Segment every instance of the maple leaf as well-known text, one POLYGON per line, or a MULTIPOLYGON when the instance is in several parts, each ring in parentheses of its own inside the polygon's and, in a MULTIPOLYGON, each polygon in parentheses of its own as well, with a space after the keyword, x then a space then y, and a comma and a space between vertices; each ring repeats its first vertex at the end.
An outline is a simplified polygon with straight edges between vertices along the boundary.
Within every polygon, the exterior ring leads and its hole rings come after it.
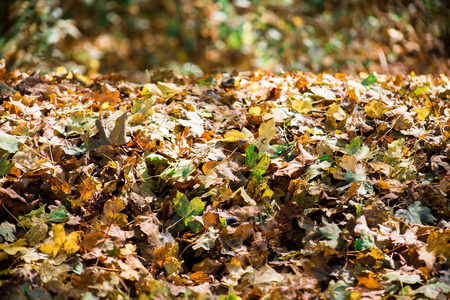
POLYGON ((174 210, 179 216, 183 218, 183 222, 185 226, 190 226, 194 232, 198 231, 201 227, 199 225, 197 221, 194 221, 193 216, 200 215, 203 211, 205 207, 205 203, 198 196, 190 201, 189 201, 186 195, 185 195, 178 190, 176 196, 174 200, 174 210))
POLYGON ((436 255, 438 257, 442 256, 449 260, 450 256, 450 250, 448 246, 450 239, 450 230, 445 230, 443 231, 430 233, 427 240, 427 246, 428 250, 433 251, 436 255))
POLYGON ((68 236, 65 232, 63 224, 55 224, 52 226, 53 238, 53 243, 47 243, 40 246, 39 249, 43 252, 52 255, 52 257, 56 257, 61 251, 63 251, 70 255, 74 254, 80 249, 79 242, 79 237, 81 236, 80 232, 71 232, 68 236))
POLYGON ((437 219, 431 214, 431 209, 427 207, 421 207, 421 202, 417 201, 410 205, 409 205, 408 209, 399 209, 395 214, 396 217, 405 218, 405 222, 410 225, 414 225, 417 224, 421 225, 423 221, 425 223, 430 223, 437 219))
POLYGON ((209 227, 207 231, 198 238, 192 248, 195 250, 202 248, 207 251, 211 250, 214 246, 215 245, 215 241, 219 236, 219 230, 214 229, 213 227, 209 227))
POLYGON ((126 207, 123 199, 119 197, 115 197, 111 200, 108 200, 105 204, 103 211, 103 215, 101 216, 101 220, 103 224, 115 224, 120 226, 124 226, 128 223, 126 214, 120 213, 126 207))
POLYGON ((263 154, 256 153, 254 149, 255 149, 255 145, 250 144, 246 151, 245 163, 252 169, 252 174, 256 177, 260 177, 266 173, 267 167, 268 167, 270 163, 270 159, 267 155, 263 154))
POLYGON ((381 101, 372 100, 372 101, 367 104, 364 108, 368 116, 376 118, 381 118, 385 113, 389 111, 389 108, 384 105, 381 101))
POLYGON ((329 240, 325 242, 324 243, 332 248, 336 248, 338 243, 339 237, 341 230, 337 225, 333 223, 328 223, 324 218, 323 220, 324 226, 320 228, 320 230, 324 236, 329 240))

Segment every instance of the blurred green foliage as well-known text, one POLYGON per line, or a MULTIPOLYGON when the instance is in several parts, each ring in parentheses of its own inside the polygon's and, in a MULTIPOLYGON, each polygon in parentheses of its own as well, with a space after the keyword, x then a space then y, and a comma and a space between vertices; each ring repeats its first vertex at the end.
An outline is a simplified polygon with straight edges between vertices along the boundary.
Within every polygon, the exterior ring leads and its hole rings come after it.
POLYGON ((196 73, 236 69, 241 70, 260 68, 273 71, 296 69, 317 72, 396 72, 447 73, 450 67, 449 51, 450 37, 450 9, 445 0, 409 1, 384 0, 375 2, 354 0, 345 1, 323 0, 302 1, 288 0, 218 0, 180 0, 176 1, 158 0, 74 0, 70 1, 54 0, 36 0, 32 1, 5 1, 0 16, 5 21, 0 28, 0 56, 5 57, 10 68, 16 67, 50 69, 62 64, 71 69, 103 72, 144 70, 159 67, 172 67, 196 73))

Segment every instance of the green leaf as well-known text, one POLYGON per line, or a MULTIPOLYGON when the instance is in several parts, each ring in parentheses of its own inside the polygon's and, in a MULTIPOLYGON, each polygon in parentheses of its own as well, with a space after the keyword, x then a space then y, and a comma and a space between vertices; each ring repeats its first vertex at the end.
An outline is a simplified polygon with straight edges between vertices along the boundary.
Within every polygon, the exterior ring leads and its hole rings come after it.
POLYGON ((214 85, 217 83, 214 80, 213 76, 210 76, 205 79, 202 79, 196 82, 197 84, 209 86, 210 85, 214 85))
POLYGON ((324 161, 331 162, 331 154, 324 154, 326 155, 319 156, 318 159, 320 162, 324 161))
POLYGON ((89 150, 86 144, 83 144, 79 147, 71 145, 67 146, 61 146, 61 148, 64 152, 66 154, 76 156, 82 154, 84 154, 89 150))
POLYGON ((10 173, 11 170, 14 165, 14 162, 8 162, 8 153, 5 153, 0 159, 0 176, 4 176, 10 173))
POLYGON ((222 217, 219 218, 221 219, 219 219, 222 226, 222 228, 226 228, 227 224, 226 218, 222 217))
POLYGON ((189 227, 194 233, 198 232, 203 229, 203 225, 200 222, 196 220, 191 218, 188 223, 189 227))
POLYGON ((346 145, 347 154, 350 156, 357 153, 361 148, 361 141, 359 136, 356 137, 349 142, 351 143, 346 145))
POLYGON ((182 217, 184 217, 184 216, 188 210, 189 205, 189 201, 187 197, 182 193, 179 191, 177 191, 176 197, 174 200, 174 209, 177 214, 182 217))
POLYGON ((20 144, 24 143, 26 141, 27 137, 22 137, 10 135, 0 130, 0 149, 2 149, 10 153, 14 153, 18 151, 19 150, 20 144))
POLYGON ((16 228, 15 225, 10 223, 6 221, 5 221, 0 224, 0 235, 3 237, 5 241, 9 242, 13 242, 15 240, 15 236, 14 233, 16 232, 16 228))
POLYGON ((374 73, 371 73, 368 77, 361 82, 362 85, 364 86, 368 86, 373 84, 377 82, 377 78, 374 73))
POLYGON ((423 286, 419 288, 413 292, 414 295, 418 294, 422 294, 431 299, 435 299, 440 295, 438 294, 442 294, 444 295, 450 293, 450 285, 447 284, 442 282, 435 282, 437 283, 428 284, 423 286))
POLYGON ((47 217, 49 222, 55 223, 59 223, 68 221, 68 213, 65 207, 66 206, 60 205, 62 206, 58 206, 58 208, 49 213, 47 217))
POLYGON ((168 176, 169 177, 176 180, 182 177, 185 178, 196 170, 196 166, 193 164, 192 160, 183 159, 179 159, 176 163, 168 167, 160 174, 160 178, 165 180, 168 176))
POLYGON ((421 281, 420 275, 415 274, 409 275, 403 275, 396 272, 389 272, 382 277, 390 282, 399 281, 403 283, 409 284, 413 284, 417 283, 421 281))
POLYGON ((395 214, 396 217, 405 219, 405 222, 409 225, 421 225, 424 223, 431 223, 437 219, 431 214, 431 209, 427 207, 422 207, 420 201, 416 201, 407 208, 409 209, 399 209, 395 214))
POLYGON ((234 293, 232 293, 225 296, 226 295, 221 295, 219 296, 219 300, 242 300, 242 298, 238 296, 234 293))
POLYGON ((145 159, 146 163, 155 164, 167 163, 167 158, 161 155, 155 153, 149 152, 147 152, 143 154, 143 156, 145 159))
POLYGON ((254 178, 255 177, 259 177, 265 174, 266 170, 270 163, 270 157, 265 154, 259 154, 254 151, 255 146, 251 144, 246 150, 246 154, 245 161, 246 165, 250 167, 252 170, 254 178))
POLYGON ((346 289, 351 285, 343 281, 339 281, 337 282, 331 281, 327 290, 327 294, 326 299, 329 300, 346 300, 349 295, 350 295, 351 291, 347 290, 346 289))
POLYGON ((323 220, 324 226, 319 229, 320 231, 324 236, 326 238, 329 240, 326 244, 331 247, 334 248, 337 246, 339 237, 341 230, 337 225, 333 223, 328 223, 324 218, 323 220))
POLYGON ((415 96, 418 96, 422 94, 428 90, 431 87, 426 85, 415 89, 413 92, 415 96))
POLYGON ((268 156, 264 154, 259 161, 253 170, 253 176, 257 176, 257 177, 261 176, 265 174, 268 167, 270 163, 270 159, 268 156))
POLYGON ((45 213, 46 204, 43 205, 35 210, 30 211, 29 213, 23 216, 20 216, 19 219, 21 222, 21 224, 23 224, 27 227, 29 227, 27 223, 27 221, 31 220, 32 218, 33 217, 40 218, 42 214, 46 214, 45 213))
POLYGON ((190 221, 192 220, 192 216, 199 215, 202 213, 205 207, 205 203, 198 196, 190 201, 188 200, 187 196, 182 193, 178 191, 176 197, 174 200, 174 209, 177 214, 184 219, 184 226, 188 226, 190 221))
POLYGON ((353 181, 361 182, 365 180, 366 178, 366 176, 365 175, 355 174, 351 171, 347 171, 345 175, 344 176, 344 180, 350 183, 355 182, 353 181))
POLYGON ((375 240, 373 236, 367 233, 363 230, 362 232, 361 230, 361 238, 357 238, 354 243, 354 246, 356 251, 360 251, 367 248, 375 248, 375 240))
POLYGON ((246 154, 245 161, 246 165, 250 167, 252 169, 256 166, 259 155, 259 154, 254 151, 254 145, 250 144, 248 148, 246 150, 246 154))

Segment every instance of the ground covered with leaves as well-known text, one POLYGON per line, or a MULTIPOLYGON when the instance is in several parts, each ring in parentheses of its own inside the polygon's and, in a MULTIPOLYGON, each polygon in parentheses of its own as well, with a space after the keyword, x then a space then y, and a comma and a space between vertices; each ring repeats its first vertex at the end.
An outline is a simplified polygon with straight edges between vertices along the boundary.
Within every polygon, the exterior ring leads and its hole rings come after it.
POLYGON ((144 84, 132 83, 115 74, 90 78, 60 69, 52 74, 42 75, 19 71, 7 72, 3 64, 0 73, 1 128, 0 133, 0 295, 2 299, 150 299, 154 298, 231 299, 381 299, 446 299, 450 294, 450 230, 449 221, 450 159, 450 80, 446 77, 363 74, 359 77, 296 72, 280 74, 258 72, 223 74, 194 78, 176 76, 169 71, 154 72, 144 84))

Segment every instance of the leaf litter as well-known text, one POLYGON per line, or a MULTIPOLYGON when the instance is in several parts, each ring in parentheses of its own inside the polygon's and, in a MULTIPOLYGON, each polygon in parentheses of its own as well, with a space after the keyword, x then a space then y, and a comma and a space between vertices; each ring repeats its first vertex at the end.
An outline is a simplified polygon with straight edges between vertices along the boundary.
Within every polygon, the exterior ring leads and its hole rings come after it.
POLYGON ((442 299, 449 297, 450 219, 450 143, 450 82, 447 77, 415 74, 390 76, 372 74, 359 77, 297 72, 277 74, 257 71, 214 75, 200 78, 159 74, 158 81, 142 84, 133 83, 116 74, 92 77, 65 71, 44 75, 0 69, 0 80, 9 88, 1 93, 0 192, 2 222, 0 226, 0 296, 21 299, 119 299, 186 298, 254 299, 264 297, 290 299, 396 299, 400 297, 442 299))

